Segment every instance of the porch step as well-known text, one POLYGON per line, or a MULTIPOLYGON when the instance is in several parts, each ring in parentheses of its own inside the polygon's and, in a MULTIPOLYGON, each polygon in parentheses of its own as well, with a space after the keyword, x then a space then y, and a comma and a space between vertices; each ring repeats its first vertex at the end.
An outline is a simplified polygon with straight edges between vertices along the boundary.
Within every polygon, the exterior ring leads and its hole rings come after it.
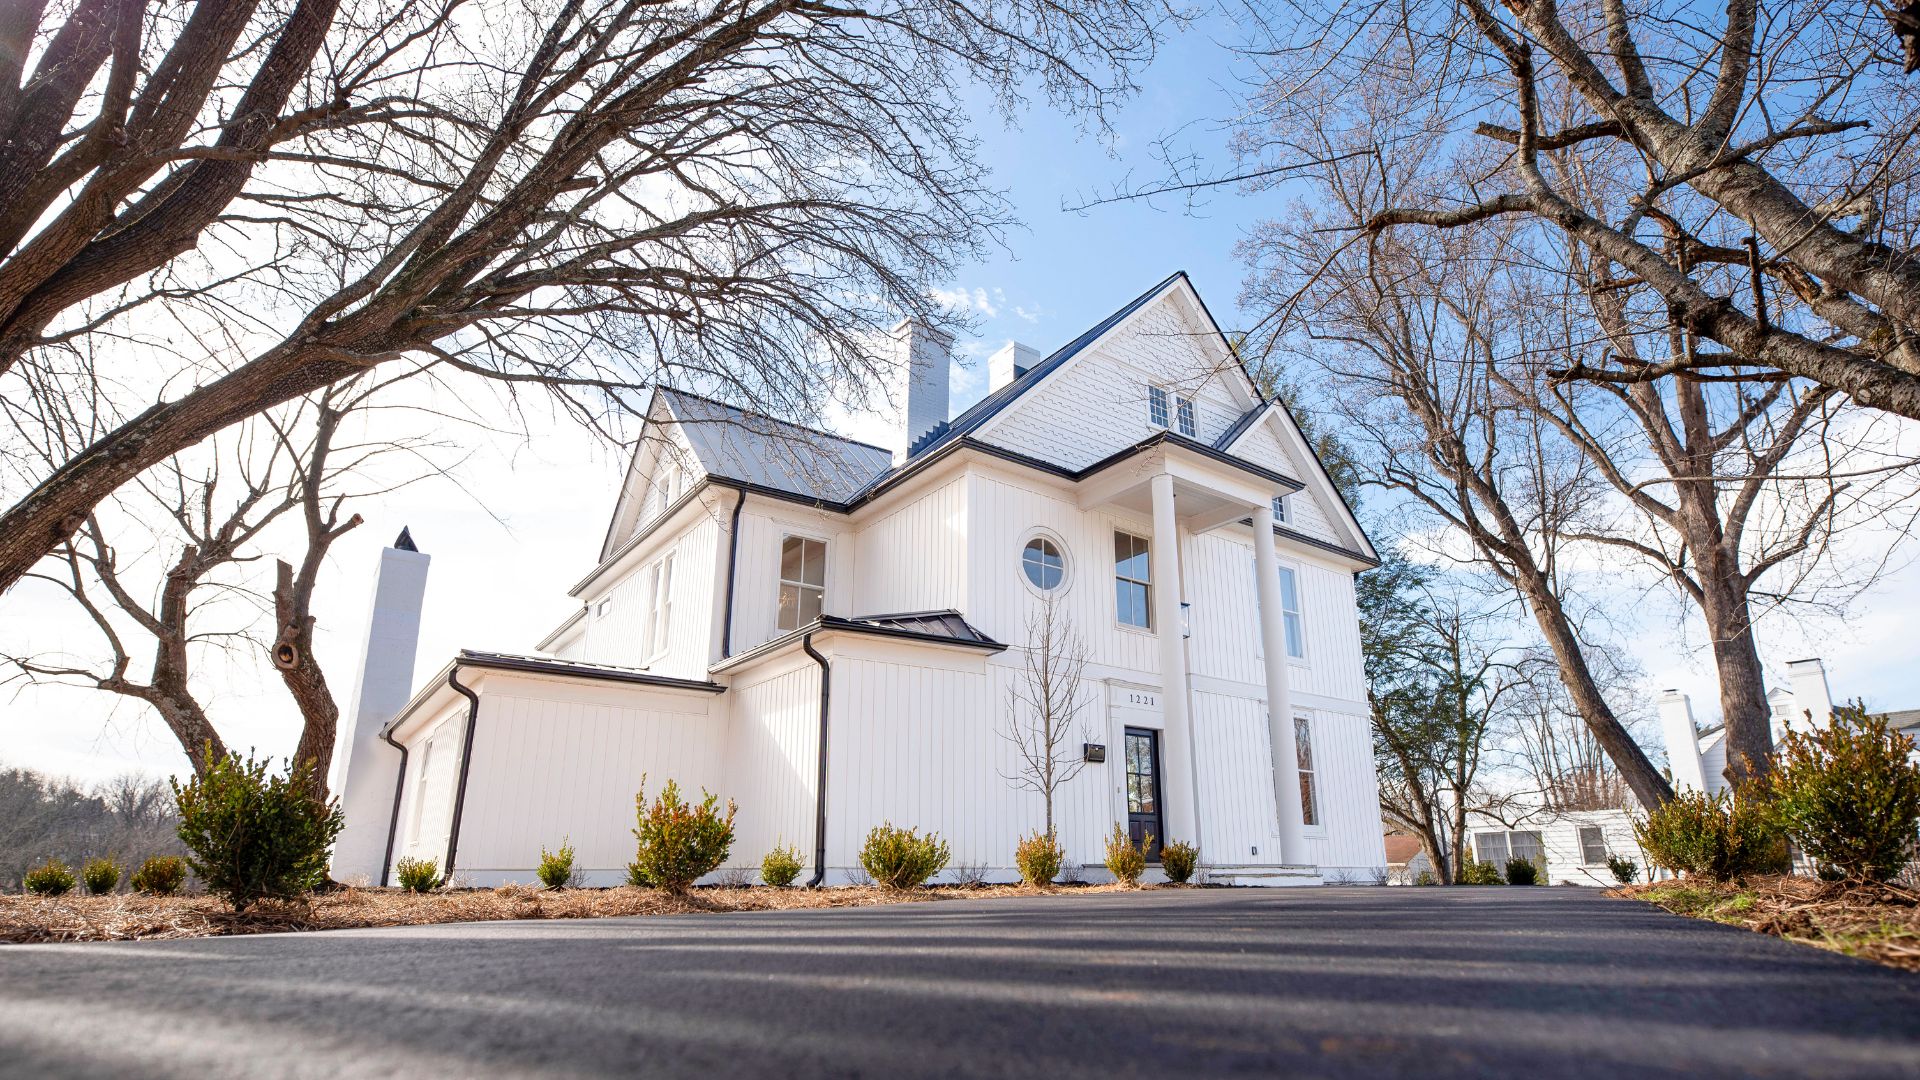
POLYGON ((1316 866, 1284 865, 1280 866, 1243 866, 1209 867, 1206 871, 1206 880, 1213 884, 1259 887, 1315 886, 1324 883, 1319 870, 1316 866))

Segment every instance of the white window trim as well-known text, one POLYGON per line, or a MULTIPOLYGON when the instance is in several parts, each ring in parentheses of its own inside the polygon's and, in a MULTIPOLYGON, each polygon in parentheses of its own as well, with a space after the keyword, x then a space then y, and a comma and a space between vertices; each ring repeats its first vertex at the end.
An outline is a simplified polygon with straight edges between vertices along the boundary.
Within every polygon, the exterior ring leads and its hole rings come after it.
POLYGON ((1074 583, 1075 562, 1068 547, 1058 534, 1047 528, 1036 528, 1028 531, 1021 539, 1014 553, 1016 574, 1021 584, 1036 596, 1045 597, 1064 597, 1071 589, 1074 583), (1059 553, 1062 561, 1062 577, 1060 583, 1050 590, 1034 584, 1026 572, 1024 554, 1028 546, 1036 539, 1042 539, 1052 544, 1059 553))
POLYGON ((429 737, 423 744, 415 777, 415 789, 409 814, 408 840, 410 844, 417 844, 421 838, 420 831, 423 820, 428 773, 435 738, 429 737))
MULTIPOLYGON (((1154 623, 1156 617, 1154 591, 1152 579, 1152 538, 1116 525, 1109 530, 1112 535, 1126 535, 1147 544, 1148 568, 1148 578, 1144 583, 1137 579, 1120 577, 1117 561, 1112 564, 1111 580, 1115 582, 1122 580, 1145 585, 1147 592, 1147 626, 1141 626, 1121 620, 1116 589, 1109 589, 1109 596, 1114 600, 1112 620, 1116 628, 1126 632, 1151 635, 1156 632, 1154 623)), ((1111 534, 1107 546, 1111 547, 1111 534)))
MULTIPOLYGON (((1311 669, 1312 651, 1309 646, 1306 622, 1304 616, 1304 602, 1300 598, 1301 565, 1283 558, 1277 560, 1278 568, 1294 574, 1296 602, 1302 606, 1295 612, 1300 621, 1301 655, 1286 654, 1287 662, 1293 666, 1311 669)), ((1265 636, 1260 631, 1260 622, 1264 617, 1260 604, 1257 588, 1253 597, 1256 619, 1254 646, 1257 659, 1264 661, 1265 636)), ((1284 592, 1276 582, 1276 592, 1281 593, 1284 607, 1284 592)), ((1283 606, 1282 634, 1284 647, 1285 627, 1283 606)), ((1257 559, 1254 568, 1254 574, 1258 574, 1257 559)))
POLYGON ((1174 411, 1173 396, 1168 389, 1157 384, 1149 384, 1147 391, 1147 402, 1149 426, 1162 429, 1170 429, 1173 421, 1174 411), (1156 417, 1156 406, 1159 406, 1160 417, 1156 417))
POLYGON ((1598 867, 1607 865, 1607 858, 1612 854, 1604 826, 1596 824, 1581 824, 1576 826, 1576 845, 1580 850, 1581 866, 1586 867, 1598 867), (1601 859, 1597 861, 1588 861, 1584 833, 1589 828, 1600 834, 1601 859))
POLYGON ((1291 524, 1289 496, 1285 494, 1273 497, 1271 502, 1275 521, 1282 524, 1291 524))
POLYGON ((675 551, 669 550, 646 568, 647 595, 642 628, 643 645, 642 652, 644 664, 651 664, 667 652, 670 636, 673 580, 675 551))
POLYGON ((1199 425, 1197 404, 1192 397, 1177 394, 1173 399, 1173 421, 1172 430, 1184 437, 1197 439, 1199 425))
MULTIPOLYGON (((1316 821, 1311 823, 1303 823, 1303 831, 1310 836, 1325 836, 1328 830, 1326 808, 1319 796, 1321 792, 1320 773, 1316 759, 1312 768, 1296 770, 1301 774, 1312 777, 1314 782, 1311 789, 1316 821)), ((1304 726, 1308 732, 1310 751, 1318 752, 1319 726, 1310 714, 1295 712, 1296 732, 1296 757, 1298 753, 1297 745, 1298 729, 1304 726)))
POLYGON ((821 596, 820 614, 826 614, 826 599, 831 593, 833 582, 832 544, 829 538, 786 528, 781 534, 780 542, 774 551, 776 583, 774 600, 775 604, 775 628, 777 633, 787 633, 799 627, 779 628, 779 593, 781 588, 788 585, 810 589, 816 586, 783 578, 780 566, 781 554, 787 539, 797 539, 819 543, 823 549, 823 563, 822 584, 818 586, 821 596))

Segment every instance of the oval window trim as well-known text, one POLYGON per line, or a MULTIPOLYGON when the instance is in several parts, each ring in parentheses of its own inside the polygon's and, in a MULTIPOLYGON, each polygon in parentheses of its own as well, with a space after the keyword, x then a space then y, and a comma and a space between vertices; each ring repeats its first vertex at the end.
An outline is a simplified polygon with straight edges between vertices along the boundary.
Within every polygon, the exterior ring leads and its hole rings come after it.
POLYGON ((1065 545, 1056 534, 1042 530, 1035 530, 1023 539, 1017 554, 1018 570, 1022 582, 1031 590, 1042 595, 1059 593, 1066 588, 1071 578, 1071 562, 1065 545))

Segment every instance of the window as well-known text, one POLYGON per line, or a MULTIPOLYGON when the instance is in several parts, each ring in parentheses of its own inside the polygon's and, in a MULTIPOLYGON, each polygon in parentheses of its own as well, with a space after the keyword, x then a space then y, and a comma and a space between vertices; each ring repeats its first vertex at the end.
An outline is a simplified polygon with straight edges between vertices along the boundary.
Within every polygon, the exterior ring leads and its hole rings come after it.
POLYGON ((409 832, 410 838, 418 841, 425 803, 425 784, 434 743, 430 738, 423 747, 416 773, 412 807, 411 806, 409 832))
POLYGON ((820 616, 823 607, 826 566, 826 543, 816 540, 789 535, 782 542, 778 604, 778 630, 793 630, 812 622, 820 616))
POLYGON ((1511 858, 1522 858, 1544 867, 1545 863, 1544 850, 1541 833, 1533 831, 1505 832, 1490 831, 1474 833, 1474 849, 1476 861, 1487 862, 1503 869, 1506 862, 1511 858))
POLYGON ((1283 621, 1287 653, 1291 658, 1304 659, 1304 633, 1295 572, 1291 567, 1281 566, 1279 570, 1283 621))
POLYGON ((1148 540, 1116 530, 1114 534, 1116 591, 1116 617, 1119 624, 1147 629, 1152 627, 1151 578, 1148 540))
POLYGON ((642 656, 649 661, 655 659, 667 649, 669 631, 674 556, 670 553, 650 566, 648 573, 648 595, 649 609, 642 629, 643 637, 642 656))
POLYGON ((1150 422, 1153 426, 1164 428, 1169 427, 1169 404, 1167 391, 1160 387, 1149 387, 1148 394, 1150 422))
POLYGON ((1317 794, 1314 781, 1316 774, 1313 760, 1310 721, 1304 717, 1295 717, 1296 746, 1302 806, 1302 821, 1307 827, 1321 824, 1317 809, 1317 794))
POLYGON ((1194 405, 1190 398, 1180 397, 1176 399, 1176 416, 1179 434, 1191 438, 1196 436, 1197 429, 1194 405))
POLYGON ((1273 497, 1272 502, 1273 517, 1276 522, 1285 523, 1289 521, 1288 512, 1288 505, 1286 495, 1273 497))
POLYGON ((655 500, 654 517, 663 514, 671 506, 680 493, 683 485, 683 473, 678 464, 669 463, 665 466, 655 487, 655 500))
POLYGON ((1065 576, 1065 566, 1064 555, 1059 545, 1047 536, 1036 536, 1028 540, 1022 551, 1021 558, 1022 569, 1027 579, 1035 588, 1045 591, 1055 590, 1063 583, 1065 576))
POLYGON ((1590 866, 1604 865, 1607 861, 1608 851, 1603 829, 1596 825, 1583 825, 1578 828, 1578 836, 1581 848, 1583 865, 1590 866))

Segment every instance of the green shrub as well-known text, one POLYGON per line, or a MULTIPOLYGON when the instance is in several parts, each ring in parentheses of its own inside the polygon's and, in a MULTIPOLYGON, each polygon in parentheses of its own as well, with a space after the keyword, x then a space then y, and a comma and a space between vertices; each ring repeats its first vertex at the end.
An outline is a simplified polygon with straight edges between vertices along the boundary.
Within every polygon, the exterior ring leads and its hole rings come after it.
POLYGON ((1034 835, 1022 837, 1017 844, 1014 859, 1023 881, 1032 886, 1047 886, 1058 876, 1064 862, 1064 853, 1054 835, 1037 831, 1034 835))
POLYGON ((395 863, 395 872, 400 886, 407 891, 417 893, 425 893, 433 890, 441 884, 438 875, 437 860, 403 857, 395 863))
POLYGON ((1505 884, 1500 869, 1490 862, 1474 861, 1466 864, 1462 869, 1460 883, 1464 885, 1499 885, 1505 884))
POLYGON ((1607 859, 1607 866, 1617 883, 1623 885, 1632 883, 1637 879, 1639 872, 1638 864, 1633 859, 1618 855, 1610 854, 1607 859))
POLYGON ((878 884, 886 888, 898 890, 915 888, 923 884, 947 865, 950 857, 948 846, 935 832, 920 837, 916 829, 897 829, 888 822, 875 827, 869 832, 860 854, 861 865, 878 884))
POLYGON ((1169 881, 1180 884, 1188 883, 1197 867, 1199 854, 1199 849, 1195 846, 1184 841, 1164 844, 1161 854, 1163 869, 1169 881))
POLYGON ((797 878, 803 866, 798 849, 792 846, 777 845, 764 856, 761 865, 761 878, 766 885, 777 887, 789 887, 797 878))
POLYGON ((1527 858, 1514 857, 1507 860, 1504 867, 1506 884, 1518 886, 1530 886, 1539 884, 1541 876, 1540 866, 1527 858))
POLYGON ((643 774, 641 790, 635 795, 638 826, 633 832, 639 844, 635 861, 628 866, 630 883, 659 888, 672 893, 684 893, 695 881, 724 864, 730 850, 737 807, 730 800, 723 818, 717 808, 717 796, 703 790, 703 801, 698 805, 684 802, 675 781, 670 780, 651 806, 645 798, 643 774))
POLYGON ((53 897, 62 895, 74 888, 76 883, 75 875, 69 867, 55 859, 50 858, 47 862, 23 874, 23 885, 27 891, 37 895, 53 897))
POLYGON ((1822 877, 1855 881, 1886 881, 1897 875, 1913 856, 1916 828, 1920 823, 1920 768, 1909 759, 1915 743, 1855 703, 1835 710, 1830 725, 1810 733, 1791 733, 1782 745, 1767 790, 1774 817, 1789 839, 1814 862, 1822 877))
POLYGON ((552 891, 567 887, 572 877, 576 851, 571 846, 569 840, 564 838, 561 847, 555 852, 549 852, 542 846, 540 859, 537 869, 537 875, 542 884, 552 891))
POLYGON ((84 864, 80 875, 88 893, 94 895, 104 895, 112 893, 118 888, 124 872, 122 867, 112 858, 102 857, 89 860, 84 864))
POLYGON ((1130 887, 1136 887, 1147 866, 1146 852, 1152 845, 1155 839, 1150 833, 1145 836, 1141 845, 1136 847, 1132 842, 1124 826, 1116 823, 1111 834, 1105 842, 1105 865, 1116 881, 1130 887))
POLYGON ((170 896, 178 892, 185 883, 188 869, 185 860, 176 856, 151 856, 142 862, 130 879, 130 886, 139 892, 160 896, 170 896))
POLYGON ((337 802, 323 805, 308 794, 311 763, 293 766, 285 776, 267 774, 267 761, 229 755, 210 766, 205 774, 186 783, 171 781, 180 817, 177 832, 191 853, 188 862, 213 894, 223 897, 239 912, 263 898, 290 898, 304 894, 325 880, 329 849, 345 822, 337 802))
POLYGON ((1633 824, 1639 843, 1653 864, 1677 873, 1702 876, 1717 882, 1733 881, 1753 874, 1786 872, 1788 860, 1786 843, 1764 800, 1750 793, 1734 799, 1722 792, 1711 795, 1695 791, 1681 792, 1633 824))
POLYGON ((1412 883, 1417 886, 1438 886, 1438 880, 1434 874, 1430 869, 1422 869, 1412 883))

